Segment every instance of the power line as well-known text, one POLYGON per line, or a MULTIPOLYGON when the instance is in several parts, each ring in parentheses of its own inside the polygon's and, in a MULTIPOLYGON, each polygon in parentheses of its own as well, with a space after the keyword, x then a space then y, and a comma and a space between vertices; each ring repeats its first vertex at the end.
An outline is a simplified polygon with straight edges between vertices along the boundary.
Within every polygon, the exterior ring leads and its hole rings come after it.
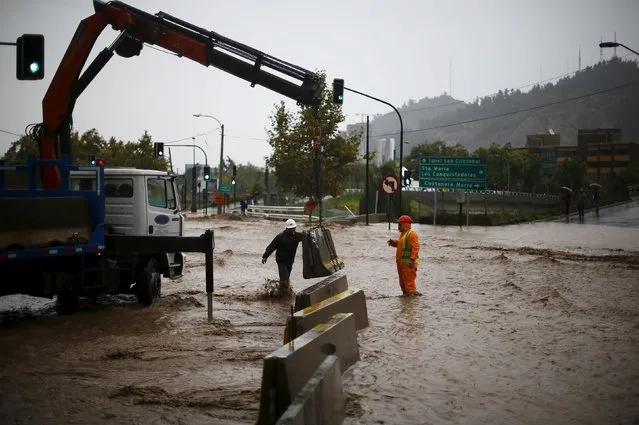
POLYGON ((12 132, 1 129, 0 128, 0 132, 8 134, 19 137, 23 137, 25 135, 23 134, 19 134, 12 132))
MULTIPOLYGON (((527 112, 547 107, 582 99, 594 96, 623 88, 639 85, 639 81, 624 84, 590 93, 543 104, 498 114, 490 116, 473 119, 446 124, 434 126, 417 130, 413 130, 405 131, 404 134, 413 133, 451 127, 466 124, 478 122, 513 115, 523 112, 527 112)), ((371 136, 374 137, 378 137, 389 136, 399 134, 396 132, 392 133, 383 134, 371 136)))
POLYGON ((262 138, 251 137, 243 136, 225 135, 225 139, 226 137, 230 138, 246 140, 264 141, 268 141, 268 139, 262 138))
MULTIPOLYGON (((258 141, 268 141, 268 139, 262 138, 243 136, 229 135, 225 133, 224 138, 234 139, 249 140, 258 141)), ((195 137, 203 136, 217 131, 217 129, 205 133, 201 133, 191 136, 163 143, 166 145, 168 145, 191 139, 195 137)))
POLYGON ((168 145, 185 141, 192 139, 195 137, 198 137, 208 135, 218 130, 216 129, 201 133, 199 133, 194 135, 178 139, 170 141, 164 142, 165 145, 168 145))
MULTIPOLYGON (((446 124, 434 126, 422 129, 404 131, 404 134, 408 134, 456 126, 466 124, 484 121, 497 118, 513 115, 523 112, 527 112, 547 107, 582 99, 623 88, 639 85, 639 81, 628 83, 609 88, 577 96, 543 104, 489 116, 446 124)), ((268 141, 268 139, 263 138, 229 135, 225 134, 225 138, 243 139, 247 140, 264 141, 268 141)), ((381 137, 395 135, 399 133, 395 132, 389 133, 374 135, 370 137, 381 137)), ((191 139, 193 136, 169 142, 165 142, 166 145, 191 139)), ((197 136, 208 134, 217 130, 214 130, 209 132, 196 135, 197 136)))

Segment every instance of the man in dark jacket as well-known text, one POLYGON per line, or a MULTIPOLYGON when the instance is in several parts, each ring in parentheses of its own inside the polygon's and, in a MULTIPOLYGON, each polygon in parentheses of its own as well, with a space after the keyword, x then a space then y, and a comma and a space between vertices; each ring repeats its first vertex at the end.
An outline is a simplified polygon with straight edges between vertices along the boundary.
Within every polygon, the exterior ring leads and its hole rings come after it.
POLYGON ((298 245, 302 240, 302 234, 296 231, 296 222, 292 219, 288 219, 285 224, 285 230, 277 235, 267 247, 262 257, 262 264, 266 263, 268 257, 276 250, 276 262, 278 266, 278 270, 280 282, 280 295, 284 296, 290 293, 290 276, 298 245))

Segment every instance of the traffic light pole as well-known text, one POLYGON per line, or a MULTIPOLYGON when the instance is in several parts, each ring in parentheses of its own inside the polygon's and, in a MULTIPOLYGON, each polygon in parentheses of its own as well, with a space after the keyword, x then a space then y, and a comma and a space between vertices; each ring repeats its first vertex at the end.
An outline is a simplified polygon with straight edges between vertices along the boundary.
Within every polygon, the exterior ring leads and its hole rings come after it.
POLYGON ((195 164, 193 164, 191 175, 192 185, 191 194, 192 198, 191 205, 191 213, 195 214, 196 212, 197 214, 197 195, 198 189, 196 185, 197 174, 197 170, 195 164))
MULTIPOLYGON (((223 158, 224 140, 224 124, 222 124, 218 122, 220 124, 221 132, 221 136, 220 159, 219 168, 218 175, 219 173, 217 185, 218 187, 218 192, 220 188, 221 188, 224 162, 223 158)), ((218 209, 217 213, 220 217, 222 213, 222 205, 218 203, 218 209)))
MULTIPOLYGON (((396 113, 399 119, 400 125, 400 156, 399 173, 402 177, 403 159, 403 123, 401 115, 395 106, 390 103, 380 99, 347 87, 343 89, 363 96, 379 102, 391 107, 396 113)), ((402 202, 402 192, 401 187, 397 195, 399 200, 399 215, 403 215, 402 202)))

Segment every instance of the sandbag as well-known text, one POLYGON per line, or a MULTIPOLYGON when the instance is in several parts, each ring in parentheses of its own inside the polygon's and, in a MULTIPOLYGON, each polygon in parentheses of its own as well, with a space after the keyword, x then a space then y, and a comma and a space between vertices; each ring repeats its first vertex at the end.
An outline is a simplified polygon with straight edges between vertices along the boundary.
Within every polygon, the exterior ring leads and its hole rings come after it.
POLYGON ((318 227, 302 232, 303 264, 303 278, 308 279, 328 276, 343 268, 344 266, 343 262, 339 261, 331 235, 330 230, 323 227, 318 227))

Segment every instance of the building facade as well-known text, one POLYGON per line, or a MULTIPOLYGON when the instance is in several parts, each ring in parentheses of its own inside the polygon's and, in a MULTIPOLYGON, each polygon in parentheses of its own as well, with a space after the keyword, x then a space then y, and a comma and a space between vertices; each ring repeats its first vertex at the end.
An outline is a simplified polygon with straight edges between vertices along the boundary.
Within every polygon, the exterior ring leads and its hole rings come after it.
POLYGON ((613 183, 618 175, 634 161, 639 161, 639 145, 634 142, 623 142, 621 129, 578 129, 578 142, 576 146, 560 146, 560 135, 551 134, 531 135, 527 137, 526 147, 516 149, 538 154, 541 159, 543 169, 545 173, 552 174, 556 167, 575 157, 581 158, 586 164, 586 182, 591 183, 595 182, 605 185, 613 183))

